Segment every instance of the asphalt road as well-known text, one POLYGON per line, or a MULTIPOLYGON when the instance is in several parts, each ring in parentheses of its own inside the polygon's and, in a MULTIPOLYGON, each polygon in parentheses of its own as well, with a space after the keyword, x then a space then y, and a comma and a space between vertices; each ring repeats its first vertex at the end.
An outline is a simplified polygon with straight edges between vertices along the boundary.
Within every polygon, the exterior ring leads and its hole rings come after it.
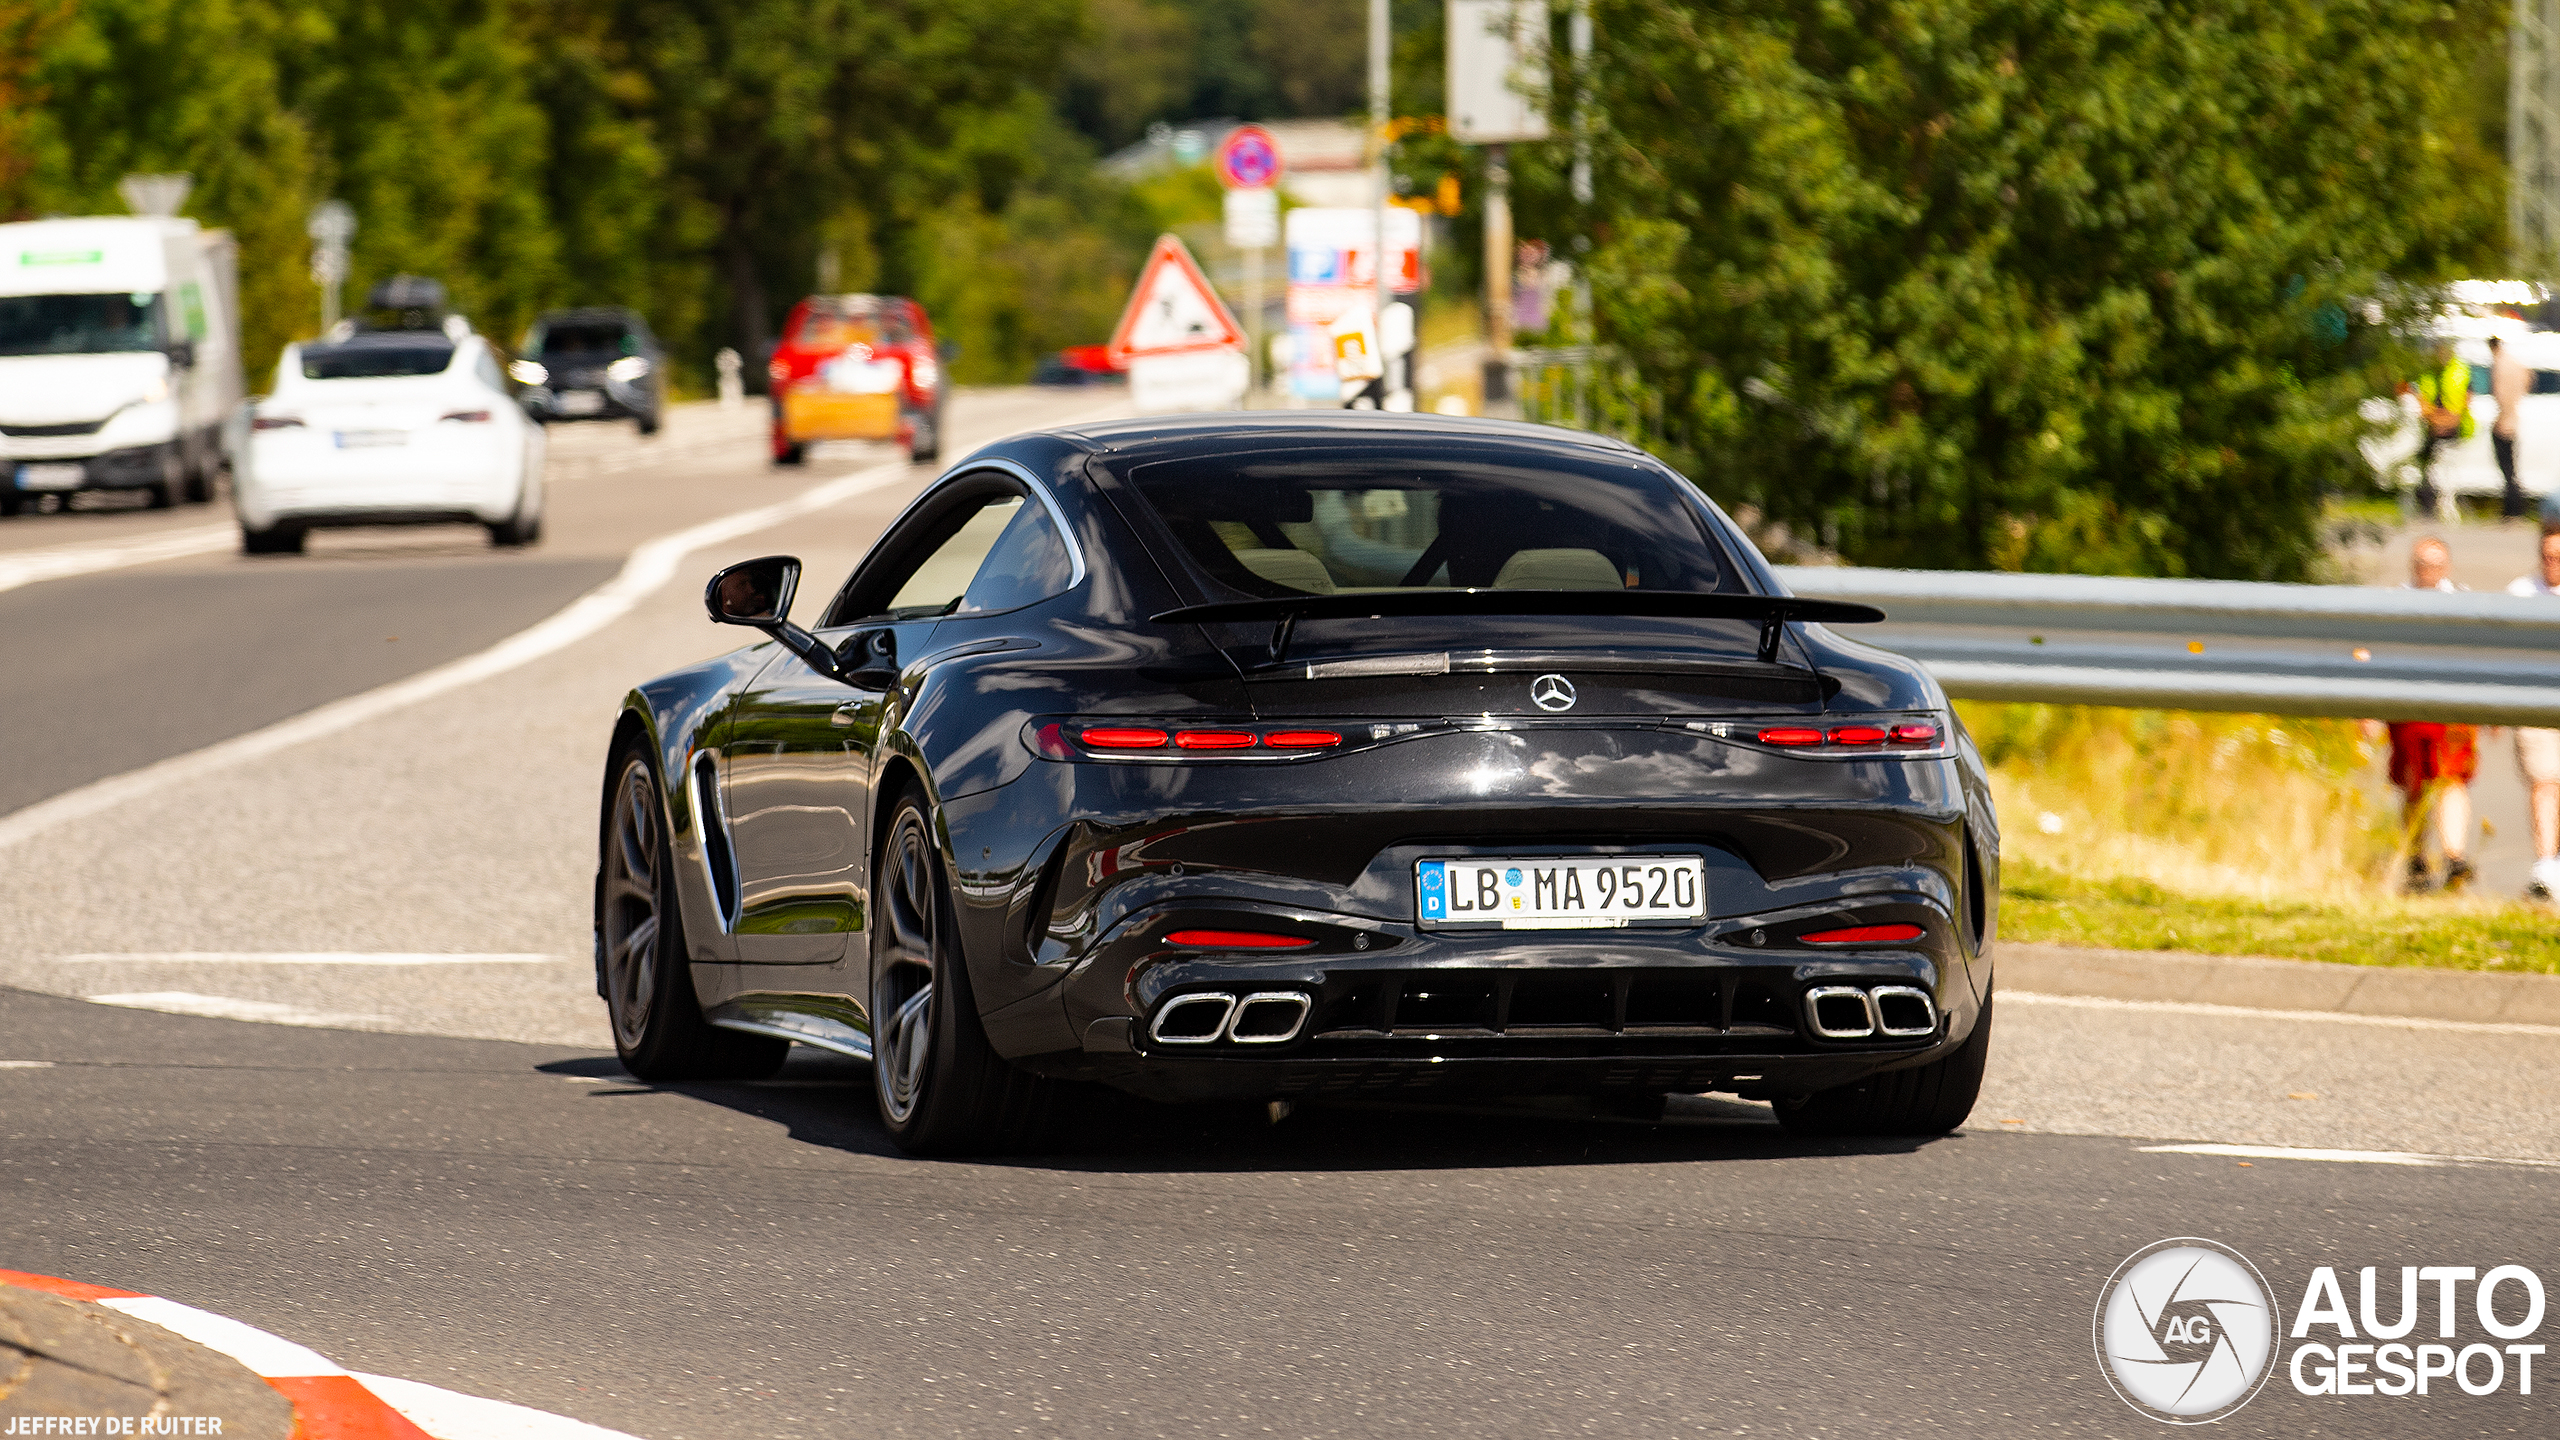
MULTIPOLYGON (((650 447, 619 430, 558 431, 546 544, 509 555, 462 531, 324 535, 309 557, 249 561, 223 549, 0 593, 0 662, 17 678, 0 697, 0 814, 130 764, 169 758, 486 645, 554 613, 646 540, 843 476, 869 477, 836 505, 690 555, 677 579, 576 644, 334 733, 176 777, 0 847, 0 1251, 0 1265, 152 1292, 238 1317, 365 1369, 528 1404, 656 1439, 915 1434, 2139 1434, 2153 1431, 2099 1379, 2088 1326, 2103 1281, 2135 1249, 2168 1236, 2206 1235, 2250 1255, 2290 1317, 2312 1266, 2369 1266, 2525 1264, 2560 1285, 2560 1035, 2452 1027, 2181 1013, 2007 996, 1985 1097, 1967 1133, 1918 1145, 1796 1144, 1756 1105, 1702 1098, 1657 1127, 1555 1112, 1388 1109, 1178 1113, 1104 1102, 1041 1153, 980 1165, 907 1160, 885 1144, 860 1067, 806 1054, 769 1084, 662 1088, 630 1083, 613 1064, 589 981, 585 909, 604 724, 630 681, 730 644, 700 618, 696 577, 733 558, 787 549, 810 560, 810 595, 832 584, 928 473, 857 448, 778 474, 756 456, 753 416, 691 409, 650 447), (2163 1142, 2337 1148, 2362 1159, 2156 1152, 2163 1142), (187 1007, 263 1015, 263 1024, 162 1012, 187 1007), (2494 1159, 2371 1164, 2397 1151, 2494 1159)), ((2243 1435, 2547 1435, 2558 1429, 2538 1395, 2305 1398, 2281 1377, 2224 1428, 2243 1435)), ((204 529, 219 513, 67 514, 0 523, 0 560, 204 529)), ((954 404, 961 443, 1094 410, 1093 395, 996 391, 954 404)))

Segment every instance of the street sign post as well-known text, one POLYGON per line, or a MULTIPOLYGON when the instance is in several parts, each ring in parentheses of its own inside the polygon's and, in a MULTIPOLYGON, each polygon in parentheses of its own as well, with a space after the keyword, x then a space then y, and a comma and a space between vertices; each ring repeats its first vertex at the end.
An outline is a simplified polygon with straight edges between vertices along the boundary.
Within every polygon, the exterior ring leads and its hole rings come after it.
POLYGON ((1226 242, 1244 253, 1248 390, 1251 386, 1252 357, 1260 351, 1258 340, 1262 328, 1264 257, 1266 249, 1280 240, 1277 186, 1284 164, 1275 136, 1261 126, 1247 124, 1231 130, 1216 152, 1216 170, 1225 189, 1226 242))
POLYGON ((1169 233, 1159 238, 1107 347, 1110 358, 1129 373, 1132 405, 1140 414, 1227 409, 1239 406, 1251 381, 1245 335, 1181 241, 1169 233))
POLYGON ((349 245, 358 225, 352 208, 342 201, 331 198, 315 207, 307 221, 307 234, 312 241, 311 275, 321 289, 323 334, 335 327, 340 317, 343 285, 349 271, 349 245))

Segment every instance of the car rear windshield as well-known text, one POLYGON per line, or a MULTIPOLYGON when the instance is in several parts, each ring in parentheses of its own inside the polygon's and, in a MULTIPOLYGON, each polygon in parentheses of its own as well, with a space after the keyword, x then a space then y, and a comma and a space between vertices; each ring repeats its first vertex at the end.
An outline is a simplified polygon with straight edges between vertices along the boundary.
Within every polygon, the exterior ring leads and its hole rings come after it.
POLYGON ((0 355, 81 354, 153 351, 164 345, 163 305, 158 293, 30 295, 0 297, 0 355))
POLYGON ((440 340, 431 342, 421 338, 388 343, 360 341, 304 346, 300 353, 303 377, 315 380, 437 375, 445 370, 453 358, 455 347, 440 340))
POLYGON ((544 329, 532 349, 535 354, 583 354, 600 353, 625 354, 636 349, 625 327, 617 323, 552 324, 544 329))
POLYGON ((1543 447, 1368 446, 1278 450, 1137 465, 1127 478, 1200 572, 1235 595, 1268 598, 1414 587, 1710 591, 1747 589, 1678 479, 1647 463, 1543 447))

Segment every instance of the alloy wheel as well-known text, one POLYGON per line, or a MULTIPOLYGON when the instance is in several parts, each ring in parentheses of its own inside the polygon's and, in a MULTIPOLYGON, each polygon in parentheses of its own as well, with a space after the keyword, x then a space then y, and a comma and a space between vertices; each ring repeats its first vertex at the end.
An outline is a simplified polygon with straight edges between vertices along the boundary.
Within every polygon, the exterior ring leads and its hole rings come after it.
POLYGON ((635 755, 625 766, 617 791, 605 856, 602 904, 602 921, 606 998, 617 1041, 626 1051, 638 1047, 645 1037, 655 999, 661 919, 658 885, 662 838, 655 782, 644 759, 635 755))
POLYGON ((902 811, 883 868, 882 918, 885 925, 873 1013, 877 1024, 874 1064, 882 1106, 892 1124, 905 1124, 914 1114, 921 1096, 931 1052, 939 912, 932 847, 920 811, 902 811))

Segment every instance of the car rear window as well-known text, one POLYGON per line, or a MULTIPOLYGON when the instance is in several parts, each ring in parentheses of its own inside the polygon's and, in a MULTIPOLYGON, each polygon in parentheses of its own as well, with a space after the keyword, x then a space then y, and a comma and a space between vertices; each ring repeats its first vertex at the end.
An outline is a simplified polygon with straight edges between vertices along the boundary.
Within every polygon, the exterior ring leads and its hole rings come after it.
POLYGON ((1204 577, 1238 596, 1268 598, 1414 587, 1710 591, 1747 589, 1678 479, 1652 466, 1604 456, 1578 456, 1559 449, 1365 445, 1355 448, 1295 449, 1140 464, 1126 478, 1204 577))
POLYGON ((449 366, 456 348, 447 342, 405 338, 392 343, 359 341, 304 346, 300 353, 303 377, 314 380, 437 375, 449 366))

